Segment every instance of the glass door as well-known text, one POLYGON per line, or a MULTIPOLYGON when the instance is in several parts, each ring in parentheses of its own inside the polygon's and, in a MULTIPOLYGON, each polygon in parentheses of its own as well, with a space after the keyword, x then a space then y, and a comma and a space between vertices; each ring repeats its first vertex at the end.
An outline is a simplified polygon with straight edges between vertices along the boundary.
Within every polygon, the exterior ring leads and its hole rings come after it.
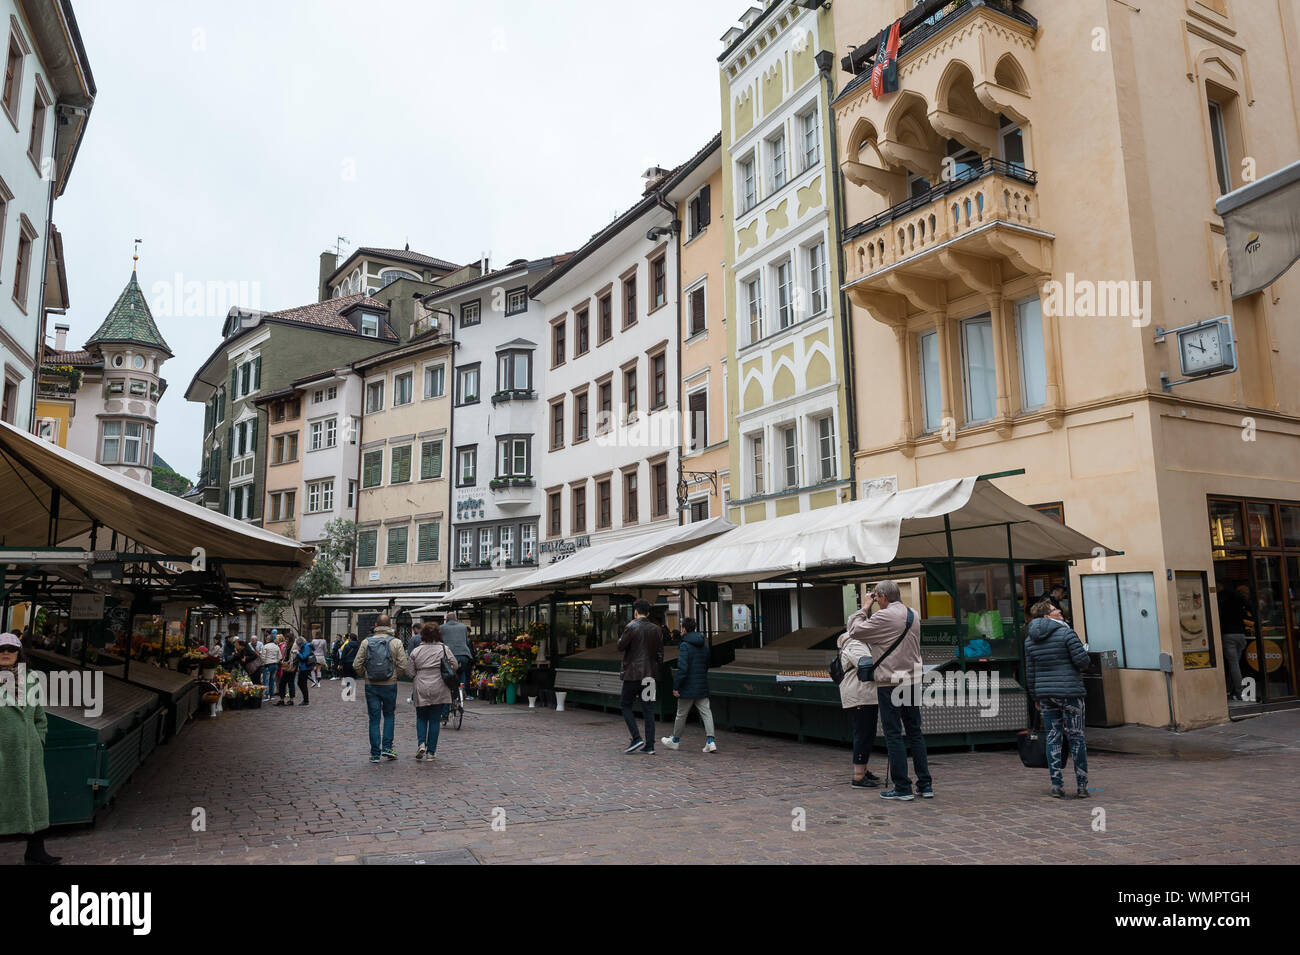
POLYGON ((1288 618, 1288 595, 1281 556, 1257 555, 1253 560, 1257 613, 1255 638, 1246 650, 1245 660, 1248 670, 1263 688, 1262 701, 1266 702, 1296 695, 1295 660, 1288 618))

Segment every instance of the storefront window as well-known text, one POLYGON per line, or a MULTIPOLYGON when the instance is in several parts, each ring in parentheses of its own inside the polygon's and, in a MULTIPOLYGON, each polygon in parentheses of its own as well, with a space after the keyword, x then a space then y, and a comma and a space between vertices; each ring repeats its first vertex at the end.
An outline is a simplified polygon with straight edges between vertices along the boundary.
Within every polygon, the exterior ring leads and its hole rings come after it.
POLYGON ((1247 526, 1250 545, 1255 547, 1272 548, 1278 546, 1278 540, 1273 517, 1273 505, 1268 503, 1260 503, 1252 502, 1247 504, 1247 526))
POLYGON ((1218 548, 1244 545, 1244 540, 1241 502, 1210 500, 1209 505, 1211 538, 1213 547, 1218 548))

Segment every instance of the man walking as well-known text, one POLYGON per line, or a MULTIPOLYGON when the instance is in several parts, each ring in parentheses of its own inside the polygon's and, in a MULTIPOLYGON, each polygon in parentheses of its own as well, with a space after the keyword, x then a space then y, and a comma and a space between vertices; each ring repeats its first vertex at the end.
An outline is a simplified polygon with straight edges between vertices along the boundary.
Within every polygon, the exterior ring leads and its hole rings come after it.
POLYGON ((459 665, 458 674, 460 678, 460 684, 468 689, 468 682, 470 678, 470 670, 471 652, 469 647, 467 626, 459 622, 456 611, 449 611, 446 615, 445 621, 440 627, 440 634, 443 642, 457 660, 459 665))
POLYGON ((663 630, 648 617, 652 607, 647 600, 639 599, 634 603, 634 619, 624 630, 616 646, 623 653, 621 708, 632 739, 624 753, 630 754, 642 750, 649 755, 654 755, 654 703, 656 696, 656 683, 663 660, 663 630), (639 733, 632 704, 639 695, 641 699, 645 731, 644 737, 639 733))
POLYGON ((371 636, 361 642, 352 665, 357 676, 366 679, 365 693, 369 725, 370 763, 378 763, 383 759, 394 760, 398 758, 393 748, 398 673, 405 671, 408 656, 401 642, 394 634, 389 615, 380 614, 371 636))
POLYGON ((933 798, 932 779, 929 772, 926 748, 921 728, 920 687, 919 682, 922 671, 919 615, 902 603, 898 583, 888 579, 876 585, 867 606, 855 613, 848 621, 848 636, 864 643, 870 648, 875 665, 874 677, 880 720, 886 738, 892 787, 880 794, 883 799, 906 801, 913 800, 912 784, 907 774, 907 753, 910 749, 917 780, 917 793, 924 798, 933 798), (876 611, 867 616, 873 605, 876 611))

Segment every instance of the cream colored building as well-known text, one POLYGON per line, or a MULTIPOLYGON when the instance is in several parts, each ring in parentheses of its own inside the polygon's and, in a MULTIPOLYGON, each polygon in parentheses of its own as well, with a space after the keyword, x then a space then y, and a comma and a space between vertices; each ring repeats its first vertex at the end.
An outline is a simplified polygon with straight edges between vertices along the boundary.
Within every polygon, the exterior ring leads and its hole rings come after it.
MULTIPOLYGON (((1218 603, 1241 583, 1258 625, 1245 648, 1228 646, 1256 703, 1296 700, 1300 606, 1300 329, 1289 294, 1300 294, 1300 274, 1294 271, 1260 294, 1231 301, 1221 221, 1213 208, 1219 195, 1300 156, 1300 84, 1296 5, 1218 0, 1174 0, 1141 6, 1100 0, 948 5, 902 40, 898 91, 876 100, 871 93, 869 56, 834 102, 839 167, 844 179, 844 288, 851 302, 858 431, 856 480, 895 479, 901 488, 957 476, 1025 469, 998 484, 1025 504, 1041 505, 1124 555, 1056 568, 1027 568, 1020 583, 1030 602, 1055 579, 1067 580, 1073 623, 1092 648, 1117 650, 1125 716, 1129 722, 1190 727, 1226 720, 1230 685, 1218 603), (1176 337, 1157 332, 1230 315, 1239 367, 1234 373, 1182 382, 1176 337), (1161 653, 1172 657, 1172 702, 1167 701, 1161 653)), ((1009 609, 1015 596, 1005 575, 971 569, 959 583, 962 610, 1009 609)), ((875 54, 874 35, 913 6, 904 0, 863 0, 861 32, 838 38, 875 54)), ((930 612, 952 608, 945 595, 930 612)))

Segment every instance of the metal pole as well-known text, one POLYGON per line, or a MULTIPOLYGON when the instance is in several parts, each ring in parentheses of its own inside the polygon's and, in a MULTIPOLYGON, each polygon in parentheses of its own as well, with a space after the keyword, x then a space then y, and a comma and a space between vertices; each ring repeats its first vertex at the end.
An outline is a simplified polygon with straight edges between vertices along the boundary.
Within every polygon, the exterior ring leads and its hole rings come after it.
POLYGON ((802 628, 802 580, 798 580, 796 583, 796 588, 798 623, 797 629, 802 628))

